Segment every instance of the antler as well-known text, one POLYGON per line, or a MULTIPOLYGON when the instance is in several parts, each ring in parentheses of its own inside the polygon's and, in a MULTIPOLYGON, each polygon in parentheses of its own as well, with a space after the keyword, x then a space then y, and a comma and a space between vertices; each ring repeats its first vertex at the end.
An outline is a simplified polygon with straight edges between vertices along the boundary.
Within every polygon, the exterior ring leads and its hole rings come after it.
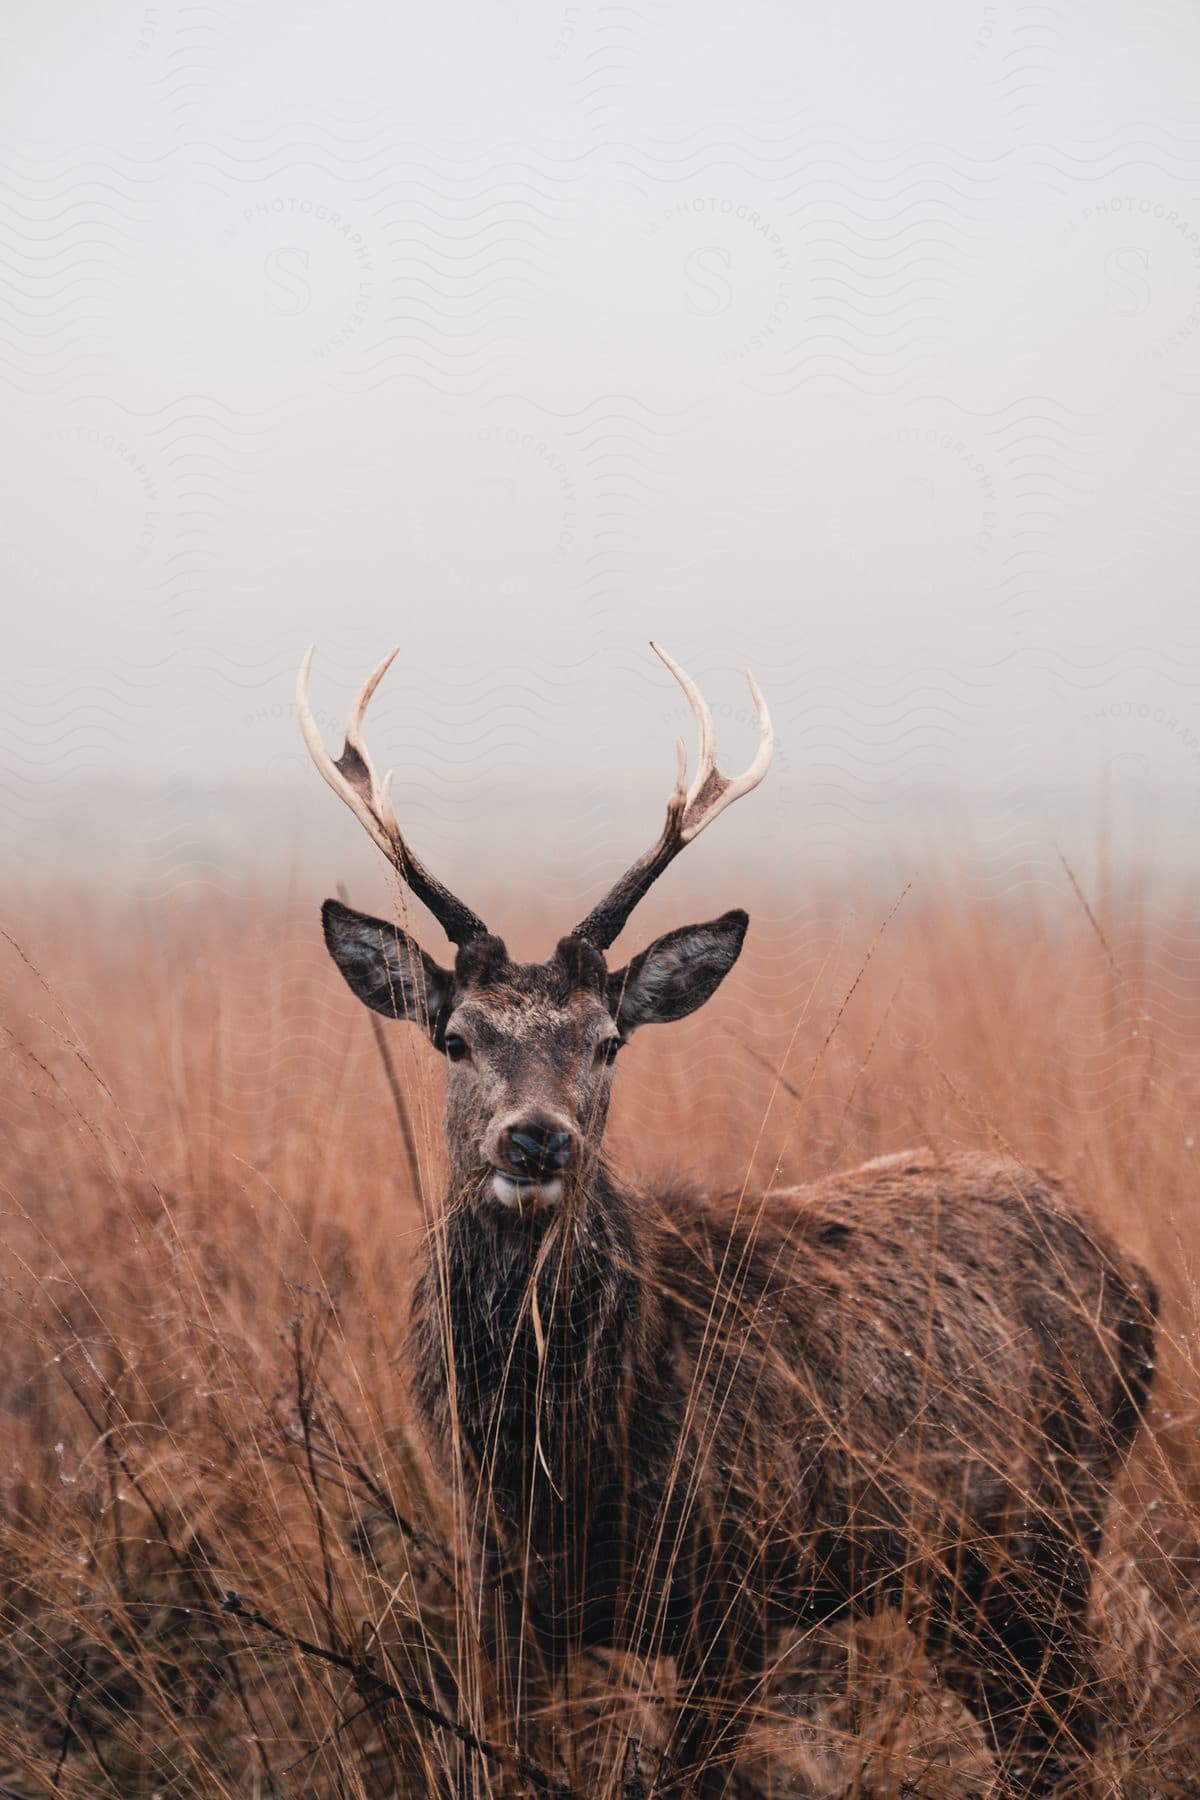
POLYGON ((404 842, 390 799, 391 771, 379 783, 361 736, 362 717, 378 685, 398 653, 399 646, 383 658, 367 678, 350 712, 342 755, 335 761, 327 750, 309 704, 308 687, 315 646, 309 646, 297 678, 296 702, 301 731, 319 772, 359 820, 417 898, 427 906, 452 942, 460 946, 488 930, 482 920, 426 870, 404 842))
POLYGON ((745 672, 759 722, 760 738, 758 750, 749 768, 735 779, 722 775, 715 765, 713 724, 710 710, 695 683, 657 643, 651 642, 651 647, 681 685, 699 725, 699 767, 689 789, 687 785, 687 756, 682 739, 676 741, 677 769, 662 834, 654 847, 637 860, 573 933, 605 951, 621 931, 635 906, 676 855, 727 807, 760 784, 770 764, 773 747, 773 730, 768 710, 752 673, 745 672))

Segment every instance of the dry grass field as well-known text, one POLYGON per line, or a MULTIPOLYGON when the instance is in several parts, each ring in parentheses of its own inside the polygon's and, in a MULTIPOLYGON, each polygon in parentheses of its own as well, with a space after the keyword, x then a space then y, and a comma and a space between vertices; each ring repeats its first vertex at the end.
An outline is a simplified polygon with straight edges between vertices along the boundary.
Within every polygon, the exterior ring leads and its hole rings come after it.
MULTIPOLYGON (((591 1658, 546 1734, 546 1761, 518 1772, 498 1734, 459 1532, 414 1431, 399 1353, 415 1251, 440 1195, 440 1060, 411 1029, 387 1030, 417 1149, 412 1169, 372 1025, 324 955, 315 904, 250 893, 116 905, 97 894, 11 894, 0 918, 4 1073, 0 1498, 0 1797, 240 1797, 494 1795, 559 1791, 601 1800, 652 1794, 671 1701, 671 1669, 591 1658)), ((711 1004, 686 1023, 640 1034, 622 1058, 609 1141, 618 1167, 644 1178, 683 1167, 714 1189, 798 1181, 915 1143, 993 1148, 1067 1174, 1163 1287, 1163 1339, 1152 1416, 1113 1507, 1093 1616, 1108 1722, 1093 1770, 1096 1795, 1200 1796, 1200 914, 1146 883, 1086 896, 1056 863, 1001 891, 962 872, 926 873, 905 893, 808 898, 803 905, 723 891, 712 909, 744 901, 754 921, 742 961, 711 1004)), ((736 1778, 742 1796, 986 1795, 990 1759, 971 1716, 935 1682, 916 1638, 886 1621, 799 1642, 762 1707, 736 1778)), ((524 918, 514 953, 547 954, 562 922, 524 918)), ((646 903, 636 941, 704 910, 646 903)))

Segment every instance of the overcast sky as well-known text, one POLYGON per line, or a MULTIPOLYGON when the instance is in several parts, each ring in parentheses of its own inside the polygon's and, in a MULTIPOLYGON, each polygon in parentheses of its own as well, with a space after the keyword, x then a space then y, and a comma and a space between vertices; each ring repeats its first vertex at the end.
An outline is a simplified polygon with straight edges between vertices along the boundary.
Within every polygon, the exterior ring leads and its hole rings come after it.
POLYGON ((1200 11, 1193 5, 975 3, 584 4, 55 4, 0 23, 0 457, 5 653, 0 662, 0 837, 21 872, 58 856, 116 886, 147 877, 182 885, 245 864, 286 867, 304 851, 358 872, 370 852, 307 766, 290 705, 297 661, 317 641, 314 700, 331 742, 358 680, 386 647, 404 642, 369 734, 419 846, 452 875, 485 850, 494 871, 551 867, 570 892, 631 856, 657 829, 684 710, 645 640, 657 636, 709 689, 731 765, 753 750, 741 668, 751 663, 775 713, 780 759, 769 783, 694 856, 768 858, 789 881, 889 856, 933 830, 1002 858, 1095 840, 1099 819, 1167 862, 1191 861, 1200 821, 1200 509, 1200 11))

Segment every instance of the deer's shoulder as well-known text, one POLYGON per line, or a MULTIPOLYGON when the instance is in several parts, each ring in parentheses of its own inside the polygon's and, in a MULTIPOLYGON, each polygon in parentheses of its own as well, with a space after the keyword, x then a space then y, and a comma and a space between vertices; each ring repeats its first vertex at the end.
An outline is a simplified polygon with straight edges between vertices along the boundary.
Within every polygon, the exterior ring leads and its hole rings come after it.
POLYGON ((993 1263, 1015 1276, 1026 1263, 1031 1277, 1040 1279, 1047 1259, 1065 1265, 1082 1256, 1086 1263, 1116 1261, 1120 1256, 1103 1225, 1068 1180, 1011 1158, 966 1151, 944 1152, 924 1146, 871 1159, 856 1167, 823 1175, 809 1182, 760 1193, 741 1189, 711 1193, 679 1183, 661 1189, 656 1199, 669 1241, 682 1240, 688 1256, 717 1269, 734 1253, 742 1262, 763 1261, 794 1267, 794 1253, 828 1258, 847 1269, 860 1262, 872 1269, 874 1279, 892 1281, 897 1264, 924 1246, 935 1260, 961 1258, 965 1264, 993 1263))

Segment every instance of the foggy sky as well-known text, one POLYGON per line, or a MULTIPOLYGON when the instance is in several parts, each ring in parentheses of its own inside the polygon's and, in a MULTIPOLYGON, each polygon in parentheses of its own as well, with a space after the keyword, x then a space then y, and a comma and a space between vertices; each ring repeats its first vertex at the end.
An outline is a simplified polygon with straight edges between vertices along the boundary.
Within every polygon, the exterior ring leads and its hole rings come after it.
POLYGON ((1173 866, 1192 860, 1200 809, 1200 639, 1195 608, 1200 460, 1200 13, 1181 5, 762 5, 243 6, 9 8, 0 107, 0 354, 5 634, 0 840, 16 875, 64 863, 103 882, 184 888, 240 866, 284 868, 315 853, 359 872, 370 852, 307 765, 290 704, 296 663, 315 640, 314 702, 332 742, 358 680, 394 641, 405 651, 374 706, 370 738, 417 845, 452 874, 480 860, 515 889, 539 869, 572 894, 628 859, 657 831, 685 709, 645 642, 659 637, 710 691, 728 764, 753 751, 742 668, 752 665, 775 713, 780 760, 767 785, 693 854, 707 879, 747 857, 798 883, 935 838, 964 838, 999 862, 1095 839, 1099 822, 1173 866))

